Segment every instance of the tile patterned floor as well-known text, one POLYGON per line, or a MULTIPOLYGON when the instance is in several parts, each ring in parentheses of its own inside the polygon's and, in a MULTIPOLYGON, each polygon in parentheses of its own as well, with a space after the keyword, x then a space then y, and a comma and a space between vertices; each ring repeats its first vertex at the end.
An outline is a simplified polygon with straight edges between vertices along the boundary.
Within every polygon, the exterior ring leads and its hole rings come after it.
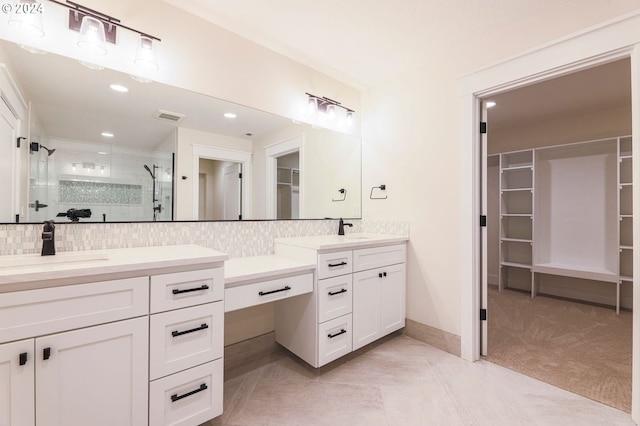
POLYGON ((279 350, 263 362, 252 362, 246 371, 230 374, 225 382, 224 414, 202 426, 224 425, 228 426, 361 425, 409 426, 414 425, 563 425, 634 425, 628 414, 485 361, 471 363, 403 335, 394 335, 320 369, 313 369, 285 350, 279 350))

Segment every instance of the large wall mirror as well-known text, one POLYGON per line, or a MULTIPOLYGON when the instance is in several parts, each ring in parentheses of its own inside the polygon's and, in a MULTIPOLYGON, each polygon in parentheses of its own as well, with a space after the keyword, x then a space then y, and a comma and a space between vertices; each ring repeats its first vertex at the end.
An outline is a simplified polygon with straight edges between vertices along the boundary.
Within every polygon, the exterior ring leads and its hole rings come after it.
MULTIPOLYGON (((20 182, 24 196, 19 197, 20 222, 31 223, 47 220, 68 221, 71 217, 56 217, 59 213, 91 211, 91 216, 79 215, 79 222, 100 222, 190 220, 310 219, 361 216, 361 140, 351 135, 314 127, 271 114, 156 82, 139 82, 122 73, 107 69, 96 70, 73 59, 52 54, 33 54, 10 42, 0 40, 0 62, 28 104, 27 135, 0 129, 3 140, 0 156, 11 157, 17 135, 25 138, 22 143, 27 144, 13 179, 20 182)), ((15 211, 0 213, 0 223, 16 223, 15 211)))

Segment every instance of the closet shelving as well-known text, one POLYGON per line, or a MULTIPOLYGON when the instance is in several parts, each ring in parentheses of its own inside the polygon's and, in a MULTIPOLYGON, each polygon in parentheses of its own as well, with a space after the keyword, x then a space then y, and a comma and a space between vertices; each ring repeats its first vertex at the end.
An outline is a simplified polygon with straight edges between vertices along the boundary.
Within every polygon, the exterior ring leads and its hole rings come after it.
POLYGON ((631 137, 619 138, 618 147, 618 187, 619 193, 618 197, 619 201, 619 266, 618 297, 619 299, 620 286, 625 283, 631 284, 633 280, 633 270, 632 266, 633 250, 633 243, 632 238, 633 232, 632 223, 633 219, 632 212, 632 160, 631 137))
POLYGON ((524 280, 531 279, 533 239, 533 191, 534 173, 533 150, 525 150, 501 154, 499 159, 500 177, 499 181, 500 205, 499 209, 500 219, 500 237, 499 254, 500 264, 499 287, 500 291, 507 287, 508 282, 514 280, 524 280))
POLYGON ((502 153, 499 155, 500 233, 499 256, 499 291, 509 287, 530 289, 532 298, 537 295, 541 274, 561 276, 612 283, 616 285, 616 312, 620 307, 620 288, 623 283, 631 283, 633 279, 632 260, 633 255, 632 232, 632 172, 631 137, 621 137, 502 153))

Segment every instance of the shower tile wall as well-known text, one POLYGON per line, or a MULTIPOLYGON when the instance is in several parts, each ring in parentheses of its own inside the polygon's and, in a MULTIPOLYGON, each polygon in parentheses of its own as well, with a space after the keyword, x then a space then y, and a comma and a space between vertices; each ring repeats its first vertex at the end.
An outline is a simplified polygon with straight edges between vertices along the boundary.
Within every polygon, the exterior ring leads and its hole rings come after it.
MULTIPOLYGON (((118 248, 190 244, 196 244, 224 252, 233 258, 269 254, 273 252, 273 238, 330 234, 337 233, 338 224, 336 220, 297 220, 295 221, 249 221, 227 222, 177 222, 92 224, 84 223, 61 223, 56 225, 56 247, 58 251, 96 250, 118 248)), ((41 251, 41 237, 42 225, 36 224, 0 225, 0 255, 7 255, 37 253, 41 251)), ((346 232, 365 232, 383 234, 408 235, 408 223, 404 222, 351 220, 355 226, 346 232)))

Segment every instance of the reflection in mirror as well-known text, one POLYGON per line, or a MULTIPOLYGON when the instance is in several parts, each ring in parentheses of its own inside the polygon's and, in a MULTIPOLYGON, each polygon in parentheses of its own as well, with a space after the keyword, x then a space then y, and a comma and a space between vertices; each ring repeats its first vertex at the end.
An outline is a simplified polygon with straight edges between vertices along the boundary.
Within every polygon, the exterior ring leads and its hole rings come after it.
MULTIPOLYGON (((112 70, 90 70, 71 59, 52 54, 34 55, 9 42, 0 41, 0 63, 5 64, 0 84, 10 87, 13 80, 20 96, 24 97, 26 113, 12 128, 0 129, 0 139, 26 138, 10 170, 1 176, 12 179, 15 187, 10 190, 16 206, 0 211, 0 223, 14 222, 18 213, 20 222, 42 222, 70 209, 91 209, 91 218, 81 218, 80 222, 270 219, 345 217, 360 217, 360 189, 361 151, 360 140, 354 136, 295 123, 288 119, 155 82, 144 84, 112 70), (341 188, 347 188, 345 201, 335 202, 341 188), (235 113, 235 118, 224 117, 227 112, 235 113)), ((3 141, 0 157, 14 156, 9 147, 16 144, 3 141)))

